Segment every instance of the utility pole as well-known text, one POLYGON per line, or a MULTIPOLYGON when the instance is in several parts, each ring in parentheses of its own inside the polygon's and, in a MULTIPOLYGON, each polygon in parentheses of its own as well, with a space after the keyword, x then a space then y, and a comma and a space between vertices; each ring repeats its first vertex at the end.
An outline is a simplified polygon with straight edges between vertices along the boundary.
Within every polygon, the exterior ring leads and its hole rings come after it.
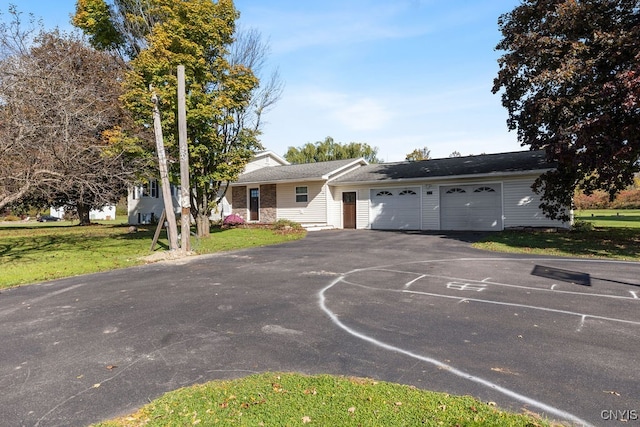
POLYGON ((168 227, 168 234, 170 250, 173 251, 179 249, 178 242, 176 217, 173 207, 171 191, 168 173, 166 154, 164 146, 159 107, 159 100, 151 85, 150 89, 152 93, 154 129, 158 157, 162 191, 168 227))
POLYGON ((184 65, 178 65, 177 69, 178 87, 177 99, 178 103, 178 120, 179 142, 180 164, 181 188, 181 247, 184 252, 188 252, 191 250, 190 243, 190 218, 191 214, 189 170, 189 155, 187 141, 186 102, 185 77, 185 69, 184 65))

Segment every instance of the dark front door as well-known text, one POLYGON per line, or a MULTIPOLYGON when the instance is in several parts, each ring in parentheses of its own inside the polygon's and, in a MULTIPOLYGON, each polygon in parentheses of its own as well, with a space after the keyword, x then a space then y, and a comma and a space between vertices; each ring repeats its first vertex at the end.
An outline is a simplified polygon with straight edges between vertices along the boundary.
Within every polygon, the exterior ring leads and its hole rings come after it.
POLYGON ((343 228, 348 229, 356 229, 356 192, 342 192, 343 204, 343 228))
POLYGON ((250 211, 250 221, 259 221, 259 188, 253 188, 248 191, 250 191, 250 199, 249 203, 250 211))

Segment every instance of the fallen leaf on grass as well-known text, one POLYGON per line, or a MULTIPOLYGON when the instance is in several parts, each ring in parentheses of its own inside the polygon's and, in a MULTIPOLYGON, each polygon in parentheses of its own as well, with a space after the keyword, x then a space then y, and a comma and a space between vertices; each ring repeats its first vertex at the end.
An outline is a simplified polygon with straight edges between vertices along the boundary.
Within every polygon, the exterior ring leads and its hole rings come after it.
POLYGON ((272 383, 272 387, 274 392, 279 393, 286 393, 286 391, 280 384, 276 383, 272 383))
POLYGON ((356 408, 354 407, 350 407, 349 409, 348 407, 348 412, 352 414, 356 411, 356 408))
POLYGON ((311 422, 311 418, 309 416, 305 416, 303 417, 302 418, 302 423, 305 424, 311 422))

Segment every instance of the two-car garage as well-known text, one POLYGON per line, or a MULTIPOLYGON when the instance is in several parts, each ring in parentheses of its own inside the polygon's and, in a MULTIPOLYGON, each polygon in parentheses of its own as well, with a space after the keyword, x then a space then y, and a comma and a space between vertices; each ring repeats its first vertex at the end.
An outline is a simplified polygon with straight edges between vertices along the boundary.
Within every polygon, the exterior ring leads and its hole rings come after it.
MULTIPOLYGON (((429 210, 426 215, 439 214, 440 230, 501 230, 503 225, 502 220, 502 197, 501 184, 492 183, 490 184, 483 183, 472 185, 444 185, 439 187, 439 209, 429 210)), ((370 225, 371 229, 396 230, 422 230, 423 208, 421 193, 421 187, 396 187, 370 189, 370 225)), ((426 197, 431 197, 433 192, 429 191, 426 197)))

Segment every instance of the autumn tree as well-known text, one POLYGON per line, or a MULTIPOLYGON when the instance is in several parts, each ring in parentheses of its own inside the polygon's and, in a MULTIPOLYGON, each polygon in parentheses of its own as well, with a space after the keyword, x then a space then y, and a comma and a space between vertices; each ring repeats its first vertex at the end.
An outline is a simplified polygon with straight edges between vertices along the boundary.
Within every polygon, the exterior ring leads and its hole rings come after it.
POLYGON ((161 23, 165 17, 165 12, 171 9, 177 0, 162 1, 156 0, 76 0, 76 12, 72 18, 72 24, 83 31, 88 36, 90 44, 99 50, 107 50, 117 53, 124 58, 133 59, 149 46, 147 38, 155 25, 161 23))
POLYGON ((365 143, 352 142, 347 144, 336 142, 330 137, 326 137, 324 141, 319 141, 315 143, 308 143, 300 147, 289 147, 284 157, 289 162, 295 164, 309 163, 347 159, 353 159, 362 157, 370 163, 379 163, 380 161, 377 157, 377 147, 372 147, 365 143))
POLYGON ((117 50, 132 58, 129 64, 131 69, 126 78, 124 102, 141 126, 149 126, 151 118, 150 84, 159 96, 165 142, 170 157, 178 158, 176 111, 176 67, 183 64, 186 70, 187 110, 187 129, 190 161, 191 209, 196 222, 199 236, 207 236, 209 232, 209 216, 224 196, 229 183, 235 181, 257 150, 262 149, 259 138, 262 114, 279 98, 282 88, 276 73, 261 85, 259 75, 268 49, 256 31, 249 31, 238 34, 235 24, 239 14, 231 0, 195 0, 186 2, 177 0, 118 0, 109 5, 103 0, 82 0, 78 2, 74 23, 86 32, 97 47, 117 50))
MULTIPOLYGON (((112 56, 89 47, 80 38, 55 31, 47 32, 41 31, 32 41, 23 40, 22 46, 4 57, 0 66, 0 152, 0 184, 3 194, 1 204, 26 198, 76 210, 82 224, 89 223, 89 211, 118 201, 146 162, 136 147, 129 146, 123 135, 129 121, 118 100, 123 91, 119 82, 123 75, 122 63, 112 56)), ((5 40, 13 36, 4 33, 5 40)))
POLYGON ((557 169, 545 173, 534 184, 533 189, 542 196, 541 207, 548 217, 569 220, 567 209, 571 205, 575 187, 581 187, 588 193, 600 189, 605 190, 611 197, 631 183, 638 166, 640 151, 640 110, 638 102, 640 95, 640 9, 636 0, 526 0, 512 11, 500 17, 499 23, 502 39, 496 48, 504 52, 499 61, 500 71, 494 82, 493 93, 501 93, 503 106, 508 110, 508 129, 517 131, 518 141, 532 149, 545 149, 549 160, 557 164, 557 169))
POLYGON ((416 149, 414 150, 410 153, 405 156, 405 160, 410 161, 416 161, 427 160, 431 159, 430 154, 430 150, 425 146, 426 147, 416 149))

